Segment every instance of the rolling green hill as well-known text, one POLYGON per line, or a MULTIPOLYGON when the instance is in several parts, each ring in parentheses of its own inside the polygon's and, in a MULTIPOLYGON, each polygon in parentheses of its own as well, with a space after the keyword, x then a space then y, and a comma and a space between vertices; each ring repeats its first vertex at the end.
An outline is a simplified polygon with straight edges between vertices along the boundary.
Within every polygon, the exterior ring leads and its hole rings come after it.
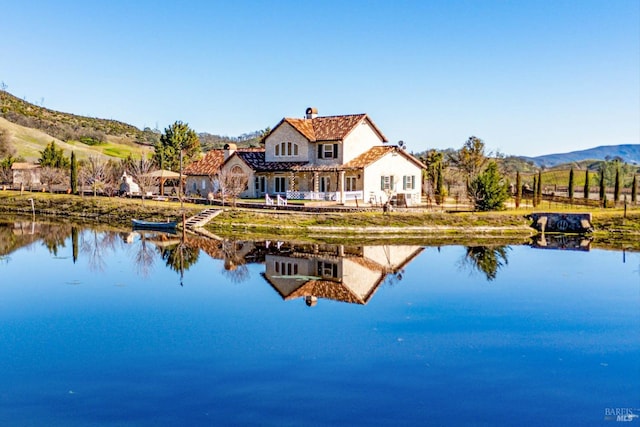
MULTIPOLYGON (((48 143, 53 141, 69 155, 74 150, 79 159, 94 155, 106 158, 125 158, 131 155, 137 158, 153 151, 153 145, 159 140, 160 132, 146 128, 142 131, 134 126, 119 121, 95 118, 60 112, 36 105, 16 97, 8 92, 0 90, 0 132, 4 131, 17 155, 28 161, 36 161, 48 143)), ((203 133, 199 134, 203 151, 207 151, 214 148, 221 148, 227 143, 236 143, 239 147, 258 146, 262 137, 267 133, 268 129, 244 134, 238 137, 230 137, 203 133)))
POLYGON ((93 155, 108 158, 124 158, 130 155, 138 157, 153 150, 152 146, 159 137, 158 133, 147 129, 143 131, 131 125, 119 121, 93 118, 55 111, 35 105, 20 99, 5 91, 0 91, 0 129, 6 134, 17 155, 28 161, 34 161, 38 159, 42 150, 53 140, 68 155, 74 150, 80 159, 93 155))

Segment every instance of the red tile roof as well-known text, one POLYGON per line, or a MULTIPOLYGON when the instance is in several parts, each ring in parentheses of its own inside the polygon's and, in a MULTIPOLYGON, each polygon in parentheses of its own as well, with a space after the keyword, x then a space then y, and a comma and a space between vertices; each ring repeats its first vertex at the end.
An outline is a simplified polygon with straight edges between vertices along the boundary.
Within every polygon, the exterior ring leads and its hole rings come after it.
POLYGON ((184 175, 195 175, 200 176, 204 175, 208 176, 213 175, 217 172, 225 161, 224 154, 224 150, 216 150, 218 149, 207 152, 201 160, 194 162, 187 166, 184 170, 184 175))
POLYGON ((291 125, 307 139, 311 142, 322 141, 339 141, 344 140, 349 133, 355 129, 357 125, 366 120, 378 134, 384 143, 388 140, 366 114, 356 114, 354 115, 328 116, 324 117, 316 117, 311 119, 285 118, 274 128, 275 129, 285 122, 291 125))
MULTIPOLYGON (((204 157, 200 160, 192 163, 185 168, 184 173, 185 175, 198 176, 211 176, 215 174, 225 162, 225 158, 224 156, 225 150, 219 149, 215 149, 206 153, 204 157)), ((247 147, 238 149, 232 152, 245 153, 261 153, 264 158, 264 148, 256 147, 247 147)))
POLYGON ((376 146, 369 149, 369 150, 341 166, 344 169, 361 169, 373 163, 389 153, 395 152, 412 162, 417 166, 424 169, 426 167, 413 156, 409 154, 404 150, 396 146, 376 146))

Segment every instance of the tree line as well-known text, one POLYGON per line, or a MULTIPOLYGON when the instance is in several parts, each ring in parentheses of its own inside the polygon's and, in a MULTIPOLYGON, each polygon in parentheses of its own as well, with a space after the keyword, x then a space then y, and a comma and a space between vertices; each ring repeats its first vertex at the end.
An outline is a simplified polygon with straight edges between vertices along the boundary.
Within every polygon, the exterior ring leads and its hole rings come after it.
MULTIPOLYGON (((487 153, 484 140, 471 135, 459 150, 438 150, 432 149, 417 155, 425 165, 424 175, 425 191, 428 201, 432 201, 439 205, 448 197, 453 197, 458 202, 460 198, 469 201, 476 210, 483 211, 504 209, 506 200, 513 198, 515 208, 519 207, 525 198, 530 199, 534 207, 538 206, 545 196, 556 196, 557 181, 552 185, 553 191, 545 190, 549 184, 542 168, 536 169, 533 162, 520 160, 514 157, 507 157, 499 153, 495 155, 487 153), (520 169, 524 169, 527 173, 521 173, 520 169)), ((596 182, 598 187, 598 199, 602 207, 611 206, 622 201, 622 194, 626 188, 632 203, 637 203, 637 166, 626 164, 619 158, 608 158, 603 161, 599 161, 585 167, 584 188, 582 193, 583 199, 591 199, 591 185, 596 182), (612 193, 612 200, 606 199, 612 193)), ((574 167, 570 167, 567 181, 560 185, 567 187, 567 198, 570 203, 580 203, 575 191, 578 179, 574 167)))

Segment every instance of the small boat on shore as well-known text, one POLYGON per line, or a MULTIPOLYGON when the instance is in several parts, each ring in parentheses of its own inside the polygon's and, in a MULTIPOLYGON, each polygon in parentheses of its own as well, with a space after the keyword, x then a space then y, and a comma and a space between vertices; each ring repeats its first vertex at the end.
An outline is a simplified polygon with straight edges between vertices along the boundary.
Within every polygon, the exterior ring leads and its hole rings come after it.
POLYGON ((135 219, 132 219, 132 223, 133 229, 144 229, 148 230, 169 231, 174 231, 177 227, 177 222, 175 221, 160 222, 152 221, 147 221, 135 219))

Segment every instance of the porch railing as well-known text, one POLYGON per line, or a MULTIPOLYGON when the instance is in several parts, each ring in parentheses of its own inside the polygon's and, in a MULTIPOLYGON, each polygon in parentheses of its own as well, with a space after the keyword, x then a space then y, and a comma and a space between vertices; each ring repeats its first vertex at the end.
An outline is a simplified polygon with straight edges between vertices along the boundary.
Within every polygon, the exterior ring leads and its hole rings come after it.
MULTIPOLYGON (((286 194, 287 199, 300 200, 313 200, 336 201, 340 201, 340 192, 325 192, 303 191, 287 191, 286 194)), ((349 200, 364 199, 363 191, 345 191, 344 194, 345 200, 349 200)))
POLYGON ((363 200, 364 198, 364 192, 362 191, 348 191, 344 193, 345 195, 345 200, 354 200, 358 199, 359 200, 363 200))

